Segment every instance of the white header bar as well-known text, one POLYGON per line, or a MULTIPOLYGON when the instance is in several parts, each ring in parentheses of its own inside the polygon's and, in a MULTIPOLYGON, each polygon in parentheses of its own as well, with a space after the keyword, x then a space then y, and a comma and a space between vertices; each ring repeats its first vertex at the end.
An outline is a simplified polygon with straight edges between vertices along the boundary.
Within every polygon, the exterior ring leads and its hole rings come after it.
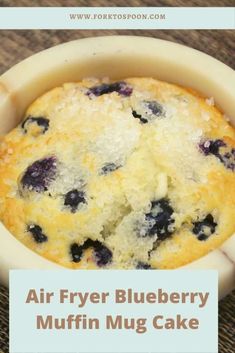
POLYGON ((0 29, 96 29, 235 29, 235 7, 2 7, 0 10, 0 29))

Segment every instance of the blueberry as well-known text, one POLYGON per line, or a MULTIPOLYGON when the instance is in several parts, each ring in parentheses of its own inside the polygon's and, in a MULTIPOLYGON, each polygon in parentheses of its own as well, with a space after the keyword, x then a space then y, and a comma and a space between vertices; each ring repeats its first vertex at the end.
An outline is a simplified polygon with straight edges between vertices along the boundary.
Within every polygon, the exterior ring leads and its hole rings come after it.
POLYGON ((69 206, 71 208, 71 212, 75 213, 77 209, 79 205, 79 204, 84 203, 82 204, 86 203, 85 194, 83 191, 79 191, 76 189, 69 191, 65 196, 64 204, 65 206, 69 206))
POLYGON ((72 256, 72 261, 75 262, 79 262, 81 259, 83 255, 84 250, 88 249, 89 248, 93 248, 94 250, 95 259, 98 266, 104 266, 111 262, 112 260, 112 252, 104 245, 99 241, 97 239, 96 241, 89 239, 87 239, 84 243, 84 244, 79 246, 78 244, 74 243, 71 245, 70 252, 72 256))
POLYGON ((202 241, 206 240, 215 232, 217 225, 217 224, 214 220, 213 216, 210 214, 208 214, 202 221, 194 222, 193 224, 194 226, 192 232, 196 235, 198 240, 202 241))
POLYGON ((76 263, 79 262, 80 262, 81 259, 83 254, 83 250, 81 246, 80 247, 77 243, 73 243, 70 248, 70 253, 72 257, 72 261, 76 263))
POLYGON ((224 154, 220 156, 220 160, 224 165, 227 169, 231 169, 233 172, 235 169, 235 150, 233 147, 229 152, 225 152, 224 154))
POLYGON ((56 171, 56 159, 54 156, 50 157, 49 157, 36 161, 31 165, 27 168, 21 180, 21 185, 22 183, 23 188, 27 188, 34 191, 39 192, 47 191, 49 185, 51 181, 55 179, 56 171))
POLYGON ((102 167, 101 172, 100 174, 103 175, 110 173, 120 168, 122 166, 118 165, 114 164, 116 163, 108 163, 106 164, 102 167))
POLYGON ((151 266, 152 265, 150 265, 147 263, 146 263, 139 261, 136 266, 136 269, 141 269, 145 270, 152 269, 151 266))
POLYGON ((147 236, 151 236, 149 237, 156 235, 158 236, 158 240, 163 240, 170 236, 173 232, 174 231, 172 225, 174 222, 173 215, 174 211, 172 207, 170 205, 168 200, 166 199, 162 199, 157 201, 153 201, 151 204, 151 208, 150 212, 145 215, 145 220, 146 220, 148 224, 147 229, 144 230, 144 232, 141 232, 141 236, 145 237, 147 236))
POLYGON ((141 123, 145 124, 148 123, 148 120, 142 117, 142 115, 137 113, 135 110, 132 110, 132 113, 133 117, 139 119, 141 123))
POLYGON ((106 246, 101 243, 100 242, 99 246, 95 247, 95 258, 98 266, 104 266, 111 262, 112 260, 112 254, 111 250, 106 247, 106 246))
POLYGON ((83 246, 82 244, 83 249, 94 248, 98 247, 101 243, 97 240, 93 240, 89 238, 84 242, 83 246))
POLYGON ((49 119, 47 119, 43 117, 36 117, 28 116, 23 122, 21 126, 25 133, 29 132, 28 131, 28 126, 34 123, 36 123, 42 130, 43 135, 49 128, 49 119))
POLYGON ((222 147, 226 146, 225 142, 223 140, 219 139, 215 140, 207 140, 200 143, 199 147, 200 149, 206 156, 211 154, 217 156, 219 155, 219 149, 222 147))
POLYGON ((156 101, 144 101, 142 102, 143 108, 143 114, 141 114, 135 110, 132 110, 132 113, 133 117, 139 119, 141 123, 145 124, 152 120, 156 117, 164 116, 165 114, 164 110, 161 104, 160 104, 156 101))
POLYGON ((112 252, 103 244, 99 241, 98 240, 94 241, 90 239, 87 239, 85 243, 83 245, 83 249, 92 248, 90 247, 94 248, 94 253, 96 262, 98 266, 104 266, 111 262, 112 260, 112 252))
POLYGON ((48 237, 43 233, 42 228, 38 225, 32 224, 27 227, 27 231, 31 233, 36 243, 42 243, 48 241, 48 237))
POLYGON ((87 94, 88 96, 92 94, 98 97, 104 94, 108 94, 114 92, 116 92, 123 96, 129 97, 132 93, 132 89, 127 83, 123 81, 120 81, 118 82, 108 84, 104 83, 100 85, 89 88, 87 94))
POLYGON ((145 101, 144 103, 146 107, 150 110, 152 114, 158 117, 161 116, 165 115, 164 109, 163 108, 161 104, 156 101, 145 101))
POLYGON ((219 139, 215 140, 206 140, 199 144, 199 148, 201 152, 205 154, 206 156, 210 155, 214 155, 217 159, 219 159, 222 164, 228 169, 231 169, 233 172, 235 169, 235 148, 230 148, 223 140, 219 139))

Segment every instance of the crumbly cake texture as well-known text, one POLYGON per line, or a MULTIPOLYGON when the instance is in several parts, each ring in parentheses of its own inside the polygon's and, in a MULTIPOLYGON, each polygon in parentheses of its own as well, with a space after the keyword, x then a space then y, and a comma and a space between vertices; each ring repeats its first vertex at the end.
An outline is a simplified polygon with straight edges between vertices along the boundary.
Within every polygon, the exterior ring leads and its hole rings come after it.
POLYGON ((0 147, 0 220, 15 237, 38 254, 69 268, 171 269, 179 267, 197 259, 216 248, 235 232, 235 130, 215 107, 212 99, 206 99, 189 90, 150 78, 133 78, 111 83, 106 79, 87 79, 77 83, 68 83, 50 91, 39 98, 29 107, 21 124, 2 139, 0 147))

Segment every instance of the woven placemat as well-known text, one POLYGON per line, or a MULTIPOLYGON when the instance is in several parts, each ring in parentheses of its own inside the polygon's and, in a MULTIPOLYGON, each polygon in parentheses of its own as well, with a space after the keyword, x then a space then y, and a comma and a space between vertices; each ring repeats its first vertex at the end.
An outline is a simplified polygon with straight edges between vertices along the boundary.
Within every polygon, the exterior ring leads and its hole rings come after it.
MULTIPOLYGON (((0 31, 0 38, 1 42, 0 51, 0 74, 1 74, 18 62, 34 53, 57 44, 76 39, 93 36, 120 34, 149 36, 169 40, 190 46, 211 55, 221 61, 235 69, 235 62, 234 58, 235 48, 235 31, 227 31, 209 30, 202 31, 186 30, 132 30, 104 30, 100 31, 94 30, 88 30, 84 31, 76 30, 71 30, 65 31, 59 30, 46 30, 40 31, 0 31)), ((235 353, 234 345, 235 321, 234 315, 235 311, 235 290, 231 295, 227 296, 219 305, 219 353, 235 353)), ((146 0, 142 1, 136 0, 121 0, 111 1, 97 0, 95 6, 207 6, 234 6, 234 0, 213 0, 209 1, 201 0, 188 1, 178 0, 146 0)), ((0 0, 0 7, 5 6, 94 6, 94 2, 87 0, 82 1, 70 0, 38 0, 34 1, 26 0, 18 0, 14 1, 4 0, 0 0)), ((8 353, 8 325, 9 321, 8 300, 8 290, 0 286, 0 353, 8 353)))

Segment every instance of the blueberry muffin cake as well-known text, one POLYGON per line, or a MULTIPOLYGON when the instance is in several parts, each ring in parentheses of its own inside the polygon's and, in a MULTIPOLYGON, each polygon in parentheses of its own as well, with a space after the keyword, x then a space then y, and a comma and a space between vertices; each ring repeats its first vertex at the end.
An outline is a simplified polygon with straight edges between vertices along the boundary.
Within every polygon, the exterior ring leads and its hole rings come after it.
POLYGON ((16 238, 37 253, 68 268, 137 269, 170 269, 179 267, 199 258, 217 247, 235 232, 235 130, 214 105, 213 99, 205 99, 190 90, 149 78, 132 78, 112 83, 108 80, 86 79, 78 83, 67 83, 50 91, 39 98, 29 107, 21 124, 2 139, 0 147, 0 220, 16 238))

